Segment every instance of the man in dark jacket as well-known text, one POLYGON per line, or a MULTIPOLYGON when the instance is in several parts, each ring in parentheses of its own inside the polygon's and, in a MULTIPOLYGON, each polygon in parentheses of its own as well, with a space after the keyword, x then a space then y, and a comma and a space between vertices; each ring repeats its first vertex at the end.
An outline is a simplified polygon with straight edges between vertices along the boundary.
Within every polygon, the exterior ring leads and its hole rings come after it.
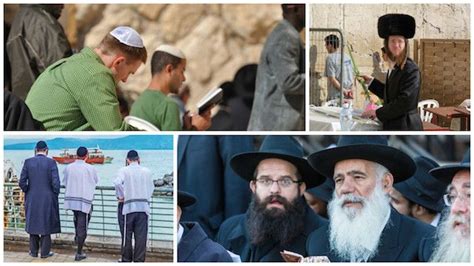
POLYGON ((40 141, 36 144, 35 153, 35 157, 26 159, 22 170, 19 185, 22 190, 25 194, 25 209, 26 223, 25 230, 30 236, 30 256, 37 257, 41 246, 40 258, 45 258, 55 255, 50 251, 51 247, 51 234, 60 233, 60 223, 58 197, 60 190, 60 181, 56 162, 52 159, 47 157, 48 151, 47 145, 44 141, 40 141))
POLYGON ((414 174, 416 166, 412 159, 402 151, 388 146, 386 136, 340 136, 337 147, 323 150, 309 156, 308 160, 313 168, 326 177, 333 177, 335 184, 335 190, 334 195, 328 206, 329 224, 313 232, 308 239, 307 249, 310 256, 327 256, 331 262, 388 262, 403 261, 408 262, 421 260, 419 253, 422 238, 434 232, 434 227, 398 213, 395 209, 391 209, 389 194, 393 183, 405 180, 414 174))
POLYGON ((401 14, 387 14, 378 18, 378 36, 384 39, 384 46, 391 60, 395 62, 395 66, 387 76, 385 84, 371 77, 364 76, 365 82, 369 84, 368 89, 380 98, 384 100, 384 105, 376 110, 367 110, 361 115, 364 117, 376 118, 383 123, 383 130, 419 131, 423 130, 422 122, 417 109, 420 91, 421 81, 419 68, 413 60, 408 57, 408 39, 412 39, 415 34, 416 26, 415 19, 409 15, 401 14), (395 37, 400 38, 404 41, 403 50, 398 57, 394 54, 389 44, 395 37))
POLYGON ((227 251, 220 245, 209 238, 199 224, 195 222, 181 222, 181 218, 182 210, 187 207, 192 205, 196 202, 196 198, 192 195, 182 191, 178 191, 178 201, 177 214, 179 223, 178 226, 178 262, 232 262, 233 260, 227 251))
POLYGON ((326 220, 314 213, 307 205, 303 196, 305 189, 322 184, 325 178, 314 171, 303 157, 303 148, 294 138, 287 136, 268 136, 264 140, 258 152, 248 152, 235 155, 231 161, 232 169, 241 177, 249 182, 253 194, 251 204, 246 213, 229 218, 222 224, 217 237, 217 241, 230 251, 239 255, 243 262, 272 262, 284 261, 280 253, 286 250, 306 256, 305 245, 309 233, 326 224, 326 220))
POLYGON ((431 176, 428 172, 434 168, 440 166, 435 161, 423 156, 419 156, 414 159, 417 169, 414 175, 405 181, 394 184, 394 190, 390 193, 392 206, 401 214, 409 216, 436 227, 441 219, 441 213, 445 207, 442 199, 446 189, 447 185, 431 176))
POLYGON ((430 262, 470 262, 470 194, 470 150, 468 148, 461 163, 442 166, 431 170, 430 174, 442 182, 448 185, 447 192, 444 196, 444 203, 450 208, 446 208, 446 216, 442 219, 435 236, 422 240, 427 243, 428 248, 423 249, 422 253, 425 258, 429 258, 430 262))
POLYGON ((192 194, 198 198, 200 203, 189 207, 183 214, 183 220, 198 222, 209 237, 214 240, 221 223, 226 219, 237 214, 244 213, 248 207, 250 195, 250 190, 247 183, 236 175, 236 173, 231 169, 230 160, 235 154, 254 150, 253 141, 253 136, 195 136, 181 135, 178 139, 178 189, 192 194))
POLYGON ((20 5, 20 9, 13 20, 6 47, 11 65, 11 89, 14 94, 24 101, 32 85, 38 76, 50 65, 58 60, 72 55, 72 51, 64 31, 58 20, 64 7, 64 4, 33 4, 31 5, 20 5))
POLYGON ((299 34, 305 28, 305 4, 282 4, 283 15, 284 19, 279 22, 273 30, 267 39, 261 54, 256 77, 255 92, 248 128, 249 131, 277 131, 304 130, 305 118, 304 108, 305 104, 305 56, 304 45, 299 34))

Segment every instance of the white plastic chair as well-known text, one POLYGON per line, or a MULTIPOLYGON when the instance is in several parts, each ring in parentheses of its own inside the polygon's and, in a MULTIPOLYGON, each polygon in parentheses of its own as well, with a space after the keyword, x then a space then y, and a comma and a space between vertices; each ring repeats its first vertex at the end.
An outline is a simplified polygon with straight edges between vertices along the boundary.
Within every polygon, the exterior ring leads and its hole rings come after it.
POLYGON ((431 99, 427 99, 429 100, 424 100, 419 102, 418 105, 418 111, 420 115, 422 122, 431 122, 433 115, 433 113, 425 111, 424 108, 435 108, 439 107, 439 103, 437 100, 431 99))
POLYGON ((133 116, 126 116, 124 119, 125 122, 134 127, 140 130, 152 132, 154 132, 161 131, 158 128, 149 122, 143 119, 133 116))

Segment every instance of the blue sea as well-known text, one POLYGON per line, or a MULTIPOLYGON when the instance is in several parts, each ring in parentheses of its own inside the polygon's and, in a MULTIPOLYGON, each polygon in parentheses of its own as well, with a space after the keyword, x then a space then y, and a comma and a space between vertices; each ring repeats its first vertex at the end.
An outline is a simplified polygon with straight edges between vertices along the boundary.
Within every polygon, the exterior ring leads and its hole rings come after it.
MULTIPOLYGON (((140 160, 141 165, 148 168, 152 171, 154 180, 162 177, 166 174, 171 174, 173 170, 173 150, 144 150, 139 152, 140 160)), ((113 157, 111 164, 96 165, 98 164, 93 165, 97 170, 100 180, 98 186, 113 186, 113 182, 119 169, 125 165, 125 160, 128 150, 103 150, 104 155, 107 156, 113 157)), ((4 150, 4 158, 12 161, 15 167, 17 174, 20 175, 24 160, 35 155, 32 150, 4 150)), ((63 150, 50 150, 47 157, 58 156, 63 150)), ((58 164, 60 179, 63 177, 63 170, 68 165, 62 164, 58 164)), ((73 153, 75 151, 69 151, 73 153)))
MULTIPOLYGON (((89 226, 89 234, 94 235, 119 236, 117 217, 116 212, 117 204, 114 190, 102 190, 96 189, 96 194, 94 198, 94 209, 92 215, 91 223, 89 226)), ((149 239, 156 240, 172 241, 173 237, 172 227, 173 227, 173 196, 162 196, 154 195, 152 202, 152 216, 149 222, 149 239)), ((173 150, 138 150, 140 158, 141 165, 150 169, 153 175, 153 180, 161 178, 166 174, 171 174, 173 170, 173 150)), ((98 186, 108 186, 113 187, 113 182, 119 169, 125 165, 125 160, 128 150, 102 150, 105 156, 113 157, 111 164, 93 165, 97 170, 100 180, 98 186)), ((4 159, 12 162, 16 173, 19 179, 25 159, 34 156, 33 150, 4 150, 4 159)), ((60 200, 60 210, 62 232, 73 233, 72 212, 63 210, 62 200, 64 189, 61 189, 60 200)), ((63 170, 68 165, 58 164, 60 179, 63 179, 63 170)), ((50 150, 48 156, 58 156, 63 150, 50 150)))

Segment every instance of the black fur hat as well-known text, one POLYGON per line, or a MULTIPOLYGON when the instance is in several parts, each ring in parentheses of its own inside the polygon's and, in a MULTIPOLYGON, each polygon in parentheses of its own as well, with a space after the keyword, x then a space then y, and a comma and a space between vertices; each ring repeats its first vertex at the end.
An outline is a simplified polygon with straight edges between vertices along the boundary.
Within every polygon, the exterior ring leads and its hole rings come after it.
POLYGON ((399 35, 403 36, 408 39, 412 38, 415 34, 416 28, 416 24, 415 20, 412 16, 404 14, 387 14, 379 17, 377 26, 378 30, 378 34, 381 38, 385 39, 393 35, 399 35))

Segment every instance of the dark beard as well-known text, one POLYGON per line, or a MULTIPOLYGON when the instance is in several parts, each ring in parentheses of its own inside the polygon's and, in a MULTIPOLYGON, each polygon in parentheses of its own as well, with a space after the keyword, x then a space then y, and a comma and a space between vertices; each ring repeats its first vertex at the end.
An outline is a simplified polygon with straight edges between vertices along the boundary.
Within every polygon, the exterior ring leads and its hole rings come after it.
POLYGON ((247 217, 247 226, 251 243, 257 245, 262 244, 268 241, 275 242, 281 245, 288 244, 304 230, 305 202, 303 198, 299 196, 291 203, 287 200, 279 195, 266 197, 266 199, 262 201, 253 194, 249 209, 249 213, 247 217), (277 200, 283 205, 285 210, 283 210, 276 208, 266 209, 267 204, 272 200, 277 200))

